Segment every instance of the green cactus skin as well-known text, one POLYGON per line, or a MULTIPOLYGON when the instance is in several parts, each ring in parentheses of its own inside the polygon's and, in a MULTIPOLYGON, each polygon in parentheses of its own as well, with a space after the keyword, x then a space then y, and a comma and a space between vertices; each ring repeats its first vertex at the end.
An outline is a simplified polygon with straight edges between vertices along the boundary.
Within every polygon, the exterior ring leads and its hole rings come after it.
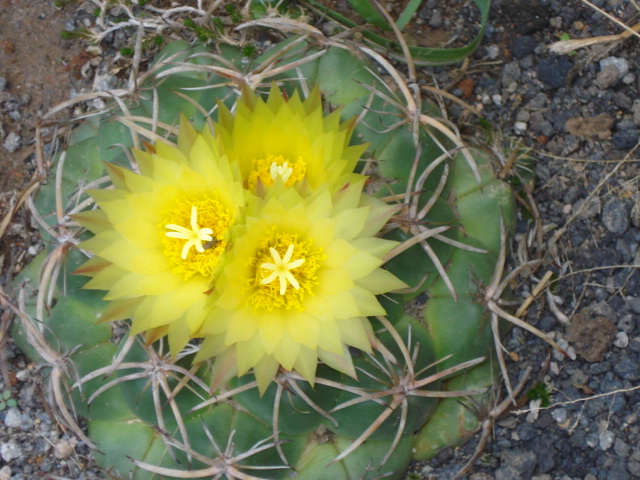
MULTIPOLYGON (((212 374, 207 365, 191 370, 190 354, 171 364, 161 343, 148 347, 128 338, 113 341, 111 325, 95 323, 105 305, 100 292, 81 289, 86 279, 69 274, 85 260, 80 251, 52 243, 21 274, 14 284, 22 287, 25 314, 45 322, 44 336, 50 347, 68 360, 75 370, 64 383, 71 394, 64 402, 89 421, 89 436, 99 450, 94 453, 97 463, 115 475, 136 480, 174 477, 189 470, 194 478, 290 478, 294 471, 298 480, 401 478, 412 456, 423 459, 464 438, 477 425, 456 399, 444 399, 393 392, 402 378, 426 379, 437 372, 475 358, 490 356, 493 346, 487 318, 478 299, 482 285, 489 283, 499 254, 501 217, 511 230, 515 208, 510 190, 493 175, 490 158, 478 151, 473 152, 481 182, 460 152, 438 166, 424 184, 419 204, 423 206, 440 187, 438 183, 448 168, 448 178, 424 221, 428 225, 449 225, 445 237, 486 251, 481 253, 465 250, 436 239, 428 240, 455 287, 456 301, 430 259, 418 245, 389 261, 388 268, 417 290, 404 295, 394 294, 383 300, 398 336, 373 318, 381 342, 397 361, 391 363, 379 352, 354 358, 359 375, 358 381, 321 367, 315 388, 291 376, 282 377, 282 386, 273 385, 260 398, 251 373, 230 382, 211 394, 208 390, 212 374), (56 305, 43 315, 36 306, 37 284, 52 251, 66 254, 53 288, 56 305), (423 293, 427 298, 420 321, 402 313, 404 305, 423 293), (373 395, 365 402, 359 402, 355 388, 373 395), (359 447, 344 457, 355 442, 359 447), (414 432, 420 432, 414 445, 414 432)), ((385 182, 378 195, 405 192, 418 151, 408 123, 384 130, 404 114, 399 107, 372 93, 373 89, 398 98, 381 83, 363 54, 336 47, 324 50, 294 39, 281 43, 254 61, 254 65, 280 54, 279 66, 311 57, 298 67, 296 76, 286 72, 270 80, 283 80, 285 89, 320 87, 327 109, 342 108, 343 119, 362 114, 356 128, 357 141, 370 143, 370 151, 385 182), (304 86, 290 78, 305 78, 304 86)), ((204 48, 177 42, 168 45, 158 56, 156 67, 146 78, 139 101, 129 103, 127 117, 153 118, 154 102, 159 102, 159 124, 175 125, 183 114, 198 128, 205 126, 207 112, 213 112, 219 100, 231 107, 236 98, 231 81, 209 70, 175 71, 178 62, 205 68, 216 64, 204 48), (170 65, 160 65, 160 59, 170 59, 170 65)), ((136 144, 125 121, 116 120, 122 113, 114 103, 111 113, 88 119, 74 131, 64 154, 56 159, 58 176, 42 186, 35 199, 35 205, 50 230, 69 220, 56 215, 56 199, 61 200, 66 214, 87 198, 81 190, 104 175, 103 161, 129 165, 128 149, 136 144)), ((418 390, 439 392, 489 386, 495 379, 486 364, 443 381, 436 376, 418 390)), ((443 152, 439 144, 451 146, 447 139, 420 126, 417 134, 421 149, 416 172, 422 172, 443 152)), ((35 361, 43 360, 19 322, 13 335, 20 347, 35 361)), ((240 65, 240 54, 235 48, 222 47, 227 61, 240 65)), ((412 236, 396 228, 387 237, 405 241, 412 236)), ((433 107, 425 102, 424 111, 433 114, 433 107)), ((247 76, 252 65, 244 66, 241 71, 247 76)), ((51 236, 43 225, 43 239, 51 236)))

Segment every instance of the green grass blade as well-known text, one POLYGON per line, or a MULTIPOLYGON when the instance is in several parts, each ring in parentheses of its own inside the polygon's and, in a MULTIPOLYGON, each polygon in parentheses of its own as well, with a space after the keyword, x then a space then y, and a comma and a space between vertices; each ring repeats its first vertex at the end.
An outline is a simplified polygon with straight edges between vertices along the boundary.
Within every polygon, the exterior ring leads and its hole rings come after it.
MULTIPOLYGON (((481 27, 479 32, 472 42, 463 47, 445 49, 414 46, 408 48, 416 65, 444 65, 457 63, 472 54, 479 45, 483 37, 488 18, 491 0, 473 0, 481 13, 481 27)), ((391 41, 369 30, 364 30, 362 33, 367 43, 385 49, 389 55, 399 60, 405 60, 396 41, 391 41)), ((356 28, 357 24, 335 11, 328 9, 323 5, 315 0, 305 0, 306 4, 312 9, 328 17, 347 28, 356 28)), ((404 23, 403 15, 408 13, 416 0, 412 0, 401 16, 404 23)))
POLYGON ((391 27, 384 17, 372 3, 367 0, 347 0, 348 2, 367 23, 374 25, 387 31, 391 31, 391 27))
POLYGON ((402 31, 410 21, 420 5, 421 5, 423 0, 411 0, 407 5, 405 9, 399 17, 396 22, 397 27, 402 31))

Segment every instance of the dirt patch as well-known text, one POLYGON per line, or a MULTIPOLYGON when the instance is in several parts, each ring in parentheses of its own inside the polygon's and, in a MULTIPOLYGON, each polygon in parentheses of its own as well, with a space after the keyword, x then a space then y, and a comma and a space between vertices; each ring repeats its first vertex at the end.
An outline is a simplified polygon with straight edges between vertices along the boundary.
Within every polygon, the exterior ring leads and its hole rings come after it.
POLYGON ((59 35, 73 16, 73 10, 61 10, 54 7, 52 0, 0 0, 0 75, 5 80, 0 82, 0 109, 0 167, 3 173, 0 182, 0 193, 4 196, 23 187, 28 180, 32 168, 25 168, 25 163, 33 152, 32 141, 39 116, 53 106, 68 98, 70 89, 74 86, 67 67, 74 57, 84 51, 79 42, 63 40, 59 35))

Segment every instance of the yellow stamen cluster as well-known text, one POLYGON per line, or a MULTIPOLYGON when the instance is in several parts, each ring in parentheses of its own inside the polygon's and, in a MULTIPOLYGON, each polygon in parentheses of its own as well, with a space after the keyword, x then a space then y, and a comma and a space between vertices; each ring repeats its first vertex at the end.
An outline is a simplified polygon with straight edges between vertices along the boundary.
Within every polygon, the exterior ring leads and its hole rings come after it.
POLYGON ((250 285, 253 292, 248 302, 257 309, 263 309, 269 311, 282 307, 287 310, 294 309, 299 311, 303 310, 303 302, 306 294, 313 295, 313 288, 317 283, 317 271, 324 257, 321 248, 314 248, 312 239, 300 240, 297 235, 273 230, 262 240, 261 246, 255 257, 250 260, 250 264, 256 271, 250 285))
POLYGON ((227 246, 226 235, 233 222, 230 210, 218 199, 206 197, 202 199, 182 199, 177 201, 174 207, 165 212, 164 217, 168 220, 162 224, 164 253, 172 265, 175 273, 182 273, 186 280, 197 273, 206 276, 210 276, 227 246))
POLYGON ((259 182, 267 186, 272 186, 278 178, 288 187, 292 186, 304 179, 306 172, 306 164, 300 156, 295 162, 290 160, 281 155, 274 155, 270 154, 265 157, 267 158, 253 159, 253 167, 248 178, 248 189, 254 192, 259 182))

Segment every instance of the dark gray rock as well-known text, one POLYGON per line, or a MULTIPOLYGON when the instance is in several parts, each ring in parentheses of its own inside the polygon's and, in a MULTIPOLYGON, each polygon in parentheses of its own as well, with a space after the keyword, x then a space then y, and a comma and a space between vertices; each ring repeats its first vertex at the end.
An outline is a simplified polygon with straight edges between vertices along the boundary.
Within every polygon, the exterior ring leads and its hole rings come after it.
POLYGON ((617 325, 620 330, 630 335, 635 330, 636 326, 636 315, 629 313, 620 318, 617 325))
POLYGON ((506 86, 510 84, 519 80, 521 75, 521 71, 520 67, 517 62, 511 62, 505 66, 502 72, 501 81, 503 86, 506 86))
POLYGON ((530 128, 533 132, 545 135, 545 136, 550 137, 554 135, 555 131, 553 125, 547 120, 543 116, 542 112, 533 112, 530 116, 530 128))
POLYGON ((640 228, 640 194, 636 193, 633 197, 632 202, 631 217, 631 221, 634 227, 640 228))
POLYGON ((606 480, 631 480, 632 478, 626 466, 626 462, 623 460, 619 460, 614 463, 613 466, 608 469, 606 473, 606 480))
POLYGON ((626 129, 617 131, 612 135, 611 140, 613 145, 618 149, 623 150, 627 150, 633 148, 637 144, 640 137, 640 131, 636 128, 626 128, 626 129))
POLYGON ((626 110, 630 110, 633 104, 633 100, 629 96, 622 92, 615 92, 613 95, 613 100, 616 105, 620 108, 626 110))
POLYGON ((512 56, 519 59, 524 57, 534 52, 535 48, 537 44, 536 40, 531 36, 526 35, 516 37, 511 44, 510 49, 512 56))
POLYGON ((502 455, 502 466, 495 472, 495 480, 526 480, 531 479, 537 462, 537 458, 534 452, 530 451, 515 451, 511 452, 504 452, 502 455))
POLYGON ((631 358, 631 356, 625 353, 619 361, 614 364, 613 372, 621 378, 625 380, 635 381, 640 380, 640 363, 637 357, 631 358))
POLYGON ((626 458, 629 456, 630 452, 630 446, 622 440, 619 438, 615 440, 614 447, 614 451, 619 457, 626 458))
POLYGON ((556 89, 565 85, 567 75, 572 67, 572 62, 564 56, 544 56, 546 57, 541 57, 536 68, 537 77, 547 89, 556 89))
POLYGON ((604 226, 612 233, 622 235, 628 228, 630 219, 629 204, 615 197, 606 201, 603 207, 602 214, 602 219, 604 226))

